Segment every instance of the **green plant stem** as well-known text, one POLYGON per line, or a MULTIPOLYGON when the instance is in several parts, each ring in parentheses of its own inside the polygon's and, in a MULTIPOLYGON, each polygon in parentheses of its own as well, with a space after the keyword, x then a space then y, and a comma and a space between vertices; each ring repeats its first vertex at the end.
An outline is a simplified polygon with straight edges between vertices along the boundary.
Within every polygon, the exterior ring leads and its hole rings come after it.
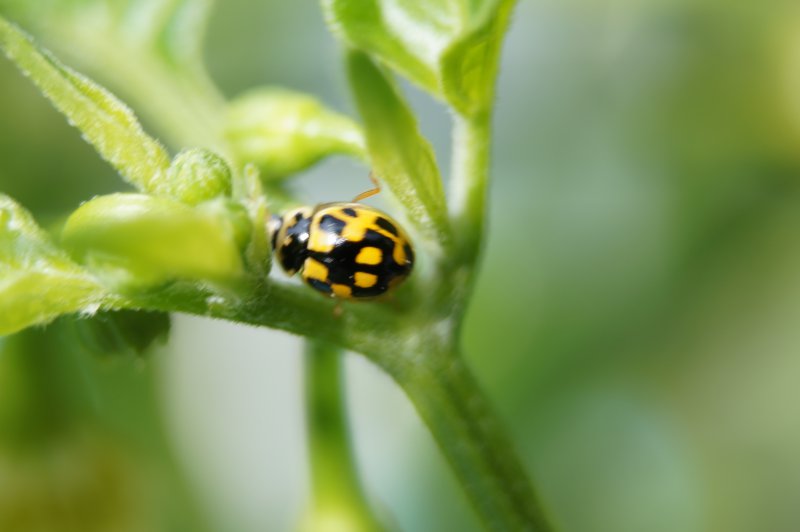
POLYGON ((516 451, 507 437, 505 429, 456 349, 446 344, 438 346, 434 338, 425 342, 430 347, 417 358, 399 355, 385 359, 383 366, 397 381, 411 400, 455 472, 478 514, 490 530, 545 532, 551 528, 516 451))
POLYGON ((456 114, 454 118, 453 139, 453 150, 451 174, 451 215, 458 237, 455 260, 456 265, 472 268, 477 263, 484 238, 487 207, 491 142, 491 115, 488 111, 469 117, 456 114))
POLYGON ((233 295, 227 298, 200 292, 194 284, 177 284, 153 293, 108 298, 104 303, 104 307, 158 310, 166 312, 178 312, 279 329, 302 336, 315 338, 342 347, 362 352, 374 352, 380 348, 387 333, 387 325, 396 320, 396 315, 385 307, 373 305, 363 306, 345 304, 343 315, 338 318, 334 317, 334 301, 321 297, 306 287, 268 281, 264 283, 250 284, 240 289, 249 295, 246 299, 238 299, 233 295))
POLYGON ((347 420, 342 368, 344 360, 341 351, 330 344, 309 339, 306 344, 305 367, 307 421, 312 483, 313 507, 305 527, 309 530, 325 530, 335 524, 353 531, 375 531, 383 529, 373 515, 362 489, 352 451, 347 420))
POLYGON ((446 322, 417 324, 379 305, 345 305, 342 316, 334 317, 332 301, 324 299, 301 286, 270 283, 253 290, 252 298, 235 304, 209 305, 209 299, 181 293, 176 286, 173 293, 165 292, 125 304, 202 315, 280 329, 362 353, 392 376, 407 394, 434 436, 443 453, 454 469, 481 518, 492 530, 525 530, 544 532, 551 530, 522 465, 502 425, 459 354, 452 324, 446 322))

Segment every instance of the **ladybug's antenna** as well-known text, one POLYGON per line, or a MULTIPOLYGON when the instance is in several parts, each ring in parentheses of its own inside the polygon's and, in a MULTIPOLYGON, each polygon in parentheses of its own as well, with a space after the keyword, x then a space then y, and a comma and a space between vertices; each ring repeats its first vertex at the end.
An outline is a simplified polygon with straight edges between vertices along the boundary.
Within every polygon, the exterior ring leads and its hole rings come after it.
POLYGON ((375 177, 373 171, 370 171, 369 178, 375 186, 375 188, 370 189, 356 196, 352 201, 354 203, 360 202, 362 200, 376 195, 381 192, 381 187, 379 183, 375 177))

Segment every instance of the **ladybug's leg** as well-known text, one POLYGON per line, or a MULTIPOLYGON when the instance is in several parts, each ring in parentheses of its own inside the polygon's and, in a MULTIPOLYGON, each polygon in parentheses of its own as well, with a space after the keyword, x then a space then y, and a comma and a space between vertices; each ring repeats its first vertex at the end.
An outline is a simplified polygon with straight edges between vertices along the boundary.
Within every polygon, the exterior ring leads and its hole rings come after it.
POLYGON ((333 309, 333 316, 336 320, 337 319, 341 317, 343 313, 343 307, 341 301, 337 301, 337 302, 333 309))
POLYGON ((364 199, 371 197, 378 194, 381 190, 381 186, 376 179, 373 172, 370 170, 369 178, 375 186, 375 188, 370 189, 358 195, 353 199, 353 203, 357 203, 364 199))

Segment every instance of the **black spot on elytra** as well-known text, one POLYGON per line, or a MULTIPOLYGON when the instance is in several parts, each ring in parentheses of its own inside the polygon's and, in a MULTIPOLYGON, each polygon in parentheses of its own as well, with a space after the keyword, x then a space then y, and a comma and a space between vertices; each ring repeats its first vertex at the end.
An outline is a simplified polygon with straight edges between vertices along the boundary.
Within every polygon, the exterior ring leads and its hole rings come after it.
POLYGON ((321 218, 320 223, 320 228, 321 230, 341 236, 341 235, 346 224, 345 222, 331 215, 327 214, 321 218))
POLYGON ((348 207, 341 210, 346 215, 354 218, 358 216, 357 212, 353 209, 348 207))
POLYGON ((370 228, 365 233, 364 239, 358 242, 353 242, 340 239, 329 252, 311 252, 309 256, 325 265, 328 269, 328 282, 352 287, 352 298, 366 298, 379 296, 388 290, 391 284, 395 279, 405 277, 410 273, 413 266, 413 253, 409 246, 404 248, 407 254, 408 260, 403 264, 396 263, 393 258, 393 251, 397 245, 393 239, 370 228), (378 265, 365 265, 356 263, 356 257, 364 247, 374 247, 381 250, 383 259, 378 265), (362 272, 372 274, 378 278, 374 286, 366 288, 356 287, 354 277, 356 272, 362 272))
POLYGON ((377 226, 383 229, 396 237, 398 235, 398 231, 396 227, 392 223, 386 219, 381 217, 378 217, 375 222, 377 226))

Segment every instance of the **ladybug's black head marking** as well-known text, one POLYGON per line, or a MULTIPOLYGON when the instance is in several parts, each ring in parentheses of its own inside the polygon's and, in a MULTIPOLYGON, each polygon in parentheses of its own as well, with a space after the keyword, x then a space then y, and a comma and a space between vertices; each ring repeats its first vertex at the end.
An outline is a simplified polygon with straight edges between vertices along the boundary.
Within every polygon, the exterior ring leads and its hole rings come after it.
POLYGON ((273 248, 278 261, 287 274, 292 275, 300 269, 308 254, 306 247, 308 242, 311 210, 307 207, 302 207, 288 212, 282 217, 273 217, 270 223, 270 229, 273 248))
POLYGON ((277 241, 278 233, 282 227, 283 221, 281 217, 277 215, 273 214, 270 219, 267 225, 268 230, 270 237, 271 245, 274 252, 277 248, 277 241))

